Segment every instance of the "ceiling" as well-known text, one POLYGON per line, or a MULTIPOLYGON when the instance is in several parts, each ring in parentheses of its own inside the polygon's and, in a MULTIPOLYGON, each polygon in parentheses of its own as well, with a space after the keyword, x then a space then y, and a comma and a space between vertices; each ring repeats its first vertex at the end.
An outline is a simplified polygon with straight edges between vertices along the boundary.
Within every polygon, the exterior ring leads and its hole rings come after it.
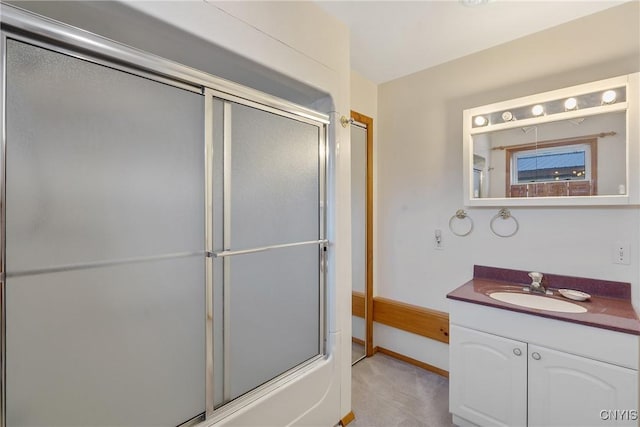
POLYGON ((493 0, 478 6, 464 6, 457 0, 388 1, 337 1, 315 0, 320 7, 346 24, 351 30, 351 68, 375 83, 383 83, 476 52, 621 4, 629 0, 608 1, 594 0, 493 0))

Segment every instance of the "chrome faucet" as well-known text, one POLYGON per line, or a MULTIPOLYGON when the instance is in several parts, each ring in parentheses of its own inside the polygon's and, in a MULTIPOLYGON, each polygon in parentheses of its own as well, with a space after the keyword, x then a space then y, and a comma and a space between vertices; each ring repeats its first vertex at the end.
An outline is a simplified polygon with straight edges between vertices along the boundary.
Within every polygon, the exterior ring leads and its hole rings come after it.
POLYGON ((543 274, 538 272, 532 272, 528 273, 529 277, 533 280, 529 287, 530 291, 533 292, 539 293, 546 294, 546 288, 542 285, 541 281, 542 283, 543 274))

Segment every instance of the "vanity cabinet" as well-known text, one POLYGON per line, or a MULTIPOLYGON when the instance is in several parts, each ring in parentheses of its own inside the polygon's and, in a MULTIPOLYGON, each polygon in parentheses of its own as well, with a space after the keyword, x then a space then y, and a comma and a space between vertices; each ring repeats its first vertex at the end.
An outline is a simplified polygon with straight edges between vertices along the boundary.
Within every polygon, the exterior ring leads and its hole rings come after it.
POLYGON ((450 409, 452 413, 478 425, 511 427, 527 425, 527 344, 502 337, 452 325, 450 329, 450 409))
MULTIPOLYGON (((600 410, 635 409, 637 405, 638 372, 634 370, 471 329, 453 325, 450 329, 450 410, 455 415, 480 426, 578 426, 583 427, 595 425, 638 425, 632 419, 617 423, 601 419, 600 410)), ((457 420, 461 426, 468 424, 457 420)))
MULTIPOLYGON (((606 419, 609 414, 600 412, 607 410, 629 410, 638 408, 638 371, 529 344, 528 355, 528 425, 533 426, 569 426, 612 425, 638 425, 638 421, 631 420, 632 414, 628 414, 625 420, 614 421, 606 419)), ((624 419, 623 411, 617 415, 624 419)))
POLYGON ((450 410, 455 424, 461 426, 638 426, 638 336, 475 305, 452 300, 450 336, 450 410))

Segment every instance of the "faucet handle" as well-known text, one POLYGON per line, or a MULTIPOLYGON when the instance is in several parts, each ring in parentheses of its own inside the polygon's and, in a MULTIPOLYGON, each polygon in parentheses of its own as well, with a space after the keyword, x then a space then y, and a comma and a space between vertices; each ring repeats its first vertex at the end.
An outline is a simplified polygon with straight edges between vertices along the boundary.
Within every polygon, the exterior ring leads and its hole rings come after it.
POLYGON ((539 283, 542 281, 543 275, 542 273, 536 272, 531 272, 527 275, 531 278, 533 282, 539 283))

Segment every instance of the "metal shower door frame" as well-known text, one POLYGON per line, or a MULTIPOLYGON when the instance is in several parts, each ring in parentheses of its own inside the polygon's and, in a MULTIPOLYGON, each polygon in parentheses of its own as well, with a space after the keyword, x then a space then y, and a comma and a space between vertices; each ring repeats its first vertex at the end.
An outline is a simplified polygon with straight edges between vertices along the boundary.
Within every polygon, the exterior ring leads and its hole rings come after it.
MULTIPOLYGON (((207 338, 207 367, 211 366, 211 374, 207 374, 208 397, 207 402, 207 417, 215 421, 222 419, 279 386, 285 380, 292 379, 306 367, 318 360, 326 357, 327 318, 326 313, 326 281, 327 251, 329 243, 327 239, 327 178, 328 150, 327 146, 328 122, 312 119, 212 88, 205 88, 206 117, 212 117, 214 98, 223 103, 223 153, 214 153, 214 130, 212 125, 208 124, 205 132, 206 144, 212 156, 223 156, 223 187, 222 240, 223 250, 217 251, 213 248, 214 234, 214 226, 213 209, 208 209, 206 220, 207 243, 206 248, 208 258, 206 277, 213 277, 214 259, 222 259, 223 271, 229 271, 232 256, 263 252, 292 247, 315 245, 319 247, 320 258, 319 297, 320 308, 318 355, 288 370, 275 378, 218 408, 214 408, 213 359, 213 300, 208 300, 206 304, 211 304, 211 311, 207 310, 208 327, 207 338), (318 127, 318 170, 319 194, 318 207, 319 239, 309 241, 280 244, 235 250, 230 250, 231 239, 231 163, 232 159, 231 138, 232 103, 254 108, 258 110, 318 127)), ((224 327, 224 357, 228 358, 230 332, 229 325, 229 311, 223 309, 224 327)), ((213 161, 210 161, 211 169, 207 177, 207 196, 212 197, 216 185, 213 172, 213 161)), ((224 307, 229 307, 228 297, 230 288, 229 274, 223 274, 223 292, 225 296, 224 307)), ((229 372, 225 367, 224 374, 223 388, 224 400, 229 397, 229 372)), ((207 284, 207 293, 213 296, 213 280, 207 284)))

